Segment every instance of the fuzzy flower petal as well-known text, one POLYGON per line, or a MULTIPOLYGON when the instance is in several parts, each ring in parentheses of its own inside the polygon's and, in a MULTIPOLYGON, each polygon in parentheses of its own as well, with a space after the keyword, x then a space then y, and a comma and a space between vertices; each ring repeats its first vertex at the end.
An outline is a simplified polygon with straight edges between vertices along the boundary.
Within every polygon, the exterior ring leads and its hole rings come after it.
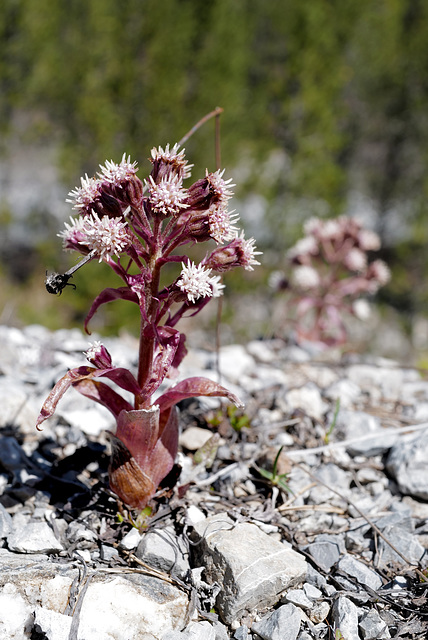
POLYGON ((365 253, 359 249, 354 247, 349 250, 344 259, 344 263, 349 270, 357 272, 362 272, 366 268, 367 264, 367 257, 365 253))
POLYGON ((227 202, 233 195, 233 193, 230 189, 236 185, 232 183, 232 179, 224 180, 223 176, 225 171, 223 168, 223 170, 219 170, 214 173, 207 174, 207 177, 210 183, 211 188, 214 192, 217 200, 221 205, 225 206, 227 202))
POLYGON ((118 186, 122 183, 131 179, 137 172, 137 161, 131 163, 130 156, 126 157, 126 153, 124 153, 120 163, 118 164, 112 161, 106 161, 105 166, 100 165, 101 173, 98 174, 102 180, 114 185, 118 186))
POLYGON ((209 229, 210 236, 219 244, 221 244, 234 238, 238 232, 238 228, 234 226, 239 221, 239 215, 233 212, 228 212, 224 206, 220 206, 212 205, 208 213, 209 229))
POLYGON ((208 269, 202 265, 197 265, 190 261, 186 266, 183 262, 180 278, 177 282, 177 286, 186 294, 189 301, 193 303, 201 297, 212 297, 216 292, 216 298, 220 293, 221 287, 218 276, 210 277, 211 269, 208 269))
POLYGON ((63 239, 63 248, 66 250, 70 250, 79 251, 80 253, 84 253, 82 243, 86 240, 85 223, 85 218, 81 217, 74 218, 70 216, 70 224, 66 222, 64 230, 57 234, 57 236, 63 239))
POLYGON ((109 259, 114 255, 118 256, 126 249, 130 242, 130 239, 126 227, 128 222, 124 222, 119 218, 110 218, 104 215, 101 221, 94 211, 89 217, 85 218, 84 225, 85 238, 80 242, 96 252, 100 262, 104 259, 109 259))
POLYGON ((187 208, 188 205, 184 203, 186 196, 186 190, 182 188, 182 179, 172 175, 165 179, 162 179, 159 183, 155 183, 151 175, 146 183, 150 196, 150 200, 153 210, 166 216, 177 215, 181 209, 187 208))
POLYGON ((212 287, 212 297, 217 298, 215 297, 219 297, 223 295, 223 290, 225 287, 225 285, 221 283, 221 276, 217 275, 218 276, 213 276, 210 281, 210 283, 212 287))
POLYGON ((73 209, 85 209, 91 206, 100 195, 100 181, 92 176, 90 179, 86 173, 84 178, 81 178, 81 186, 69 192, 70 199, 66 199, 66 202, 73 204, 73 209))
POLYGON ((259 261, 255 259, 255 255, 262 255, 262 252, 256 251, 255 240, 254 238, 245 239, 243 230, 240 235, 237 239, 241 241, 242 252, 241 259, 241 266, 246 270, 252 271, 254 266, 261 265, 259 261))

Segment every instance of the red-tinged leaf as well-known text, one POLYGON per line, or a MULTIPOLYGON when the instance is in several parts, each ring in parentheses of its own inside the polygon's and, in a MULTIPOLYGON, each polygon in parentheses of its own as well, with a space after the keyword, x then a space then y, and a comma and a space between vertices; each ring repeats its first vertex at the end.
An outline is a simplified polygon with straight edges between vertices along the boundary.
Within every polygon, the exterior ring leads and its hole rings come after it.
MULTIPOLYGON (((40 424, 55 413, 58 402, 70 386, 75 386, 82 381, 104 376, 110 378, 123 388, 130 391, 136 395, 139 393, 139 388, 135 379, 127 369, 97 369, 93 367, 86 366, 82 366, 68 371, 54 386, 44 403, 36 423, 37 430, 40 424)), ((117 404, 112 392, 111 396, 113 404, 111 408, 105 404, 114 414, 116 410, 117 404)), ((108 402, 108 396, 104 394, 104 402, 108 402)), ((118 397, 118 394, 114 394, 118 397)))
POLYGON ((201 377, 192 377, 179 382, 164 393, 155 401, 162 412, 184 399, 192 397, 208 396, 213 397, 226 397, 238 407, 242 407, 243 403, 231 392, 224 387, 209 379, 201 377))
POLYGON ((180 343, 180 332, 170 327, 159 327, 156 333, 158 339, 158 343, 152 370, 152 375, 149 381, 144 385, 143 394, 144 399, 149 398, 159 387, 167 375, 171 367, 180 343))
POLYGON ((187 348, 185 344, 186 338, 185 334, 180 333, 180 340, 173 360, 171 364, 171 370, 167 377, 174 377, 178 374, 177 370, 182 361, 188 352, 187 348))
POLYGON ((139 304, 139 300, 137 294, 128 287, 113 288, 106 288, 96 297, 85 320, 84 327, 85 331, 89 334, 88 325, 91 319, 101 305, 119 299, 130 301, 139 304))
POLYGON ((178 447, 178 419, 176 409, 170 409, 160 417, 159 409, 156 405, 147 410, 129 411, 121 412, 118 421, 118 427, 116 435, 110 434, 112 449, 111 460, 109 468, 110 487, 126 504, 134 508, 143 509, 155 493, 160 482, 170 471, 173 467, 178 447), (162 424, 162 432, 159 438, 159 418, 162 424))
POLYGON ((179 428, 178 413, 176 407, 172 408, 160 415, 160 425, 159 432, 161 434, 156 443, 153 454, 150 458, 148 469, 148 473, 153 479, 157 486, 171 470, 174 464, 178 448, 179 428))
POLYGON ((68 371, 55 385, 49 394, 43 405, 40 413, 36 422, 36 428, 39 429, 39 425, 48 418, 53 415, 60 399, 72 384, 89 376, 91 372, 97 371, 93 367, 83 366, 78 368, 68 371))
POLYGON ((74 388, 83 395, 95 401, 109 409, 116 419, 122 410, 131 411, 133 408, 131 404, 126 401, 123 397, 118 394, 110 387, 102 382, 89 379, 85 379, 73 384, 74 388))
POLYGON ((130 392, 134 395, 139 395, 141 391, 137 381, 133 375, 128 369, 117 367, 118 368, 113 367, 109 369, 98 369, 93 375, 93 377, 107 377, 121 388, 130 392))
POLYGON ((149 458, 153 451, 159 436, 159 421, 160 411, 158 405, 154 405, 147 409, 134 410, 121 412, 118 417, 116 435, 127 448, 135 459, 138 465, 143 469, 147 468, 149 458))

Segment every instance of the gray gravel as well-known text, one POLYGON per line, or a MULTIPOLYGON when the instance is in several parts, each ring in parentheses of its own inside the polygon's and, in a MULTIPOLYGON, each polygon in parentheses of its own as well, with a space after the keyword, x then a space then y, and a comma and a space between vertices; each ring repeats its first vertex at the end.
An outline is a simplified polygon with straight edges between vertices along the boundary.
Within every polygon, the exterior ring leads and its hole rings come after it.
MULTIPOLYGON (((0 327, 0 639, 48 638, 54 640, 130 640, 141 638, 161 640, 259 640, 363 639, 428 637, 428 589, 423 579, 428 563, 428 383, 419 372, 386 359, 318 350, 314 345, 298 346, 275 340, 223 347, 220 356, 221 381, 246 403, 245 413, 228 414, 217 399, 190 400, 181 404, 180 475, 170 485, 168 497, 155 498, 152 516, 133 525, 108 489, 107 473, 109 446, 105 431, 115 428, 109 413, 71 390, 40 434, 33 427, 42 402, 56 380, 69 368, 83 364, 88 341, 78 330, 51 333, 39 325, 20 329, 0 327), (284 482, 269 482, 259 470, 270 471, 281 446, 277 469, 284 482), (215 460, 207 460, 198 449, 214 435, 215 460), (244 426, 234 428, 239 417, 244 426)), ((204 375, 217 379, 215 353, 192 349, 182 365, 181 377, 204 375)), ((106 339, 115 364, 135 369, 137 352, 134 338, 106 339)))

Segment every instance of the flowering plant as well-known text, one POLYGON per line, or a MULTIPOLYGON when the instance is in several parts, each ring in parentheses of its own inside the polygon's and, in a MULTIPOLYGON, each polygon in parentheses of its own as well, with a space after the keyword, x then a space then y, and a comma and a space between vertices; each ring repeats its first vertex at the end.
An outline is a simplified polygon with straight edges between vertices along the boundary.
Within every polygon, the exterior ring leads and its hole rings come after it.
POLYGON ((239 400, 225 388, 206 378, 194 377, 179 382, 154 400, 153 396, 167 376, 172 377, 186 353, 185 336, 175 328, 184 314, 195 315, 211 299, 222 295, 224 286, 219 275, 237 266, 250 270, 258 263, 253 239, 246 240, 236 227, 237 215, 227 209, 234 185, 223 177, 224 171, 209 172, 186 189, 182 182, 191 176, 191 168, 178 145, 151 151, 152 172, 144 183, 137 177, 137 165, 124 155, 119 165, 108 160, 96 177, 81 178, 81 186, 71 191, 69 200, 78 212, 60 235, 65 249, 77 251, 84 256, 81 262, 65 274, 53 274, 47 278, 46 287, 52 293, 61 292, 76 269, 89 260, 105 261, 123 282, 123 286, 105 289, 95 298, 84 323, 87 332, 90 319, 101 305, 120 299, 137 304, 141 314, 138 373, 135 377, 129 370, 114 366, 109 351, 100 343, 95 343, 85 354, 91 366, 81 366, 68 372, 54 387, 45 402, 37 421, 37 427, 54 412, 60 398, 70 386, 110 410, 117 422, 116 434, 110 434, 112 448, 109 475, 111 489, 130 507, 143 508, 154 495, 160 482, 172 468, 178 448, 178 421, 175 405, 182 399, 195 396, 223 396, 240 405, 239 400), (214 240, 218 247, 208 252, 200 264, 196 264, 180 252, 183 245, 214 240), (161 270, 172 263, 181 263, 181 273, 168 285, 161 284, 161 270), (134 397, 132 404, 100 378, 106 378, 134 397))
POLYGON ((380 259, 369 262, 369 252, 380 250, 380 237, 374 232, 365 228, 354 218, 342 216, 336 219, 323 220, 316 218, 309 219, 304 226, 305 235, 287 253, 290 273, 288 280, 282 272, 271 273, 271 285, 278 290, 288 290, 291 295, 291 302, 296 311, 297 338, 322 342, 328 345, 333 345, 345 342, 347 333, 342 314, 347 313, 366 320, 371 312, 366 297, 373 294, 390 280, 390 272, 386 264, 380 259))

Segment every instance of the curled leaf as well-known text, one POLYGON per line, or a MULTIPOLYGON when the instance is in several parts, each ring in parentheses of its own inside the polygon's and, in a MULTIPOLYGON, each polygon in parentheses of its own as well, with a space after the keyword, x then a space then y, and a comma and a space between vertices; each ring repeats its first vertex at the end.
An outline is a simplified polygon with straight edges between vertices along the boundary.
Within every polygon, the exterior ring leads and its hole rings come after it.
POLYGON ((226 397, 238 407, 244 407, 243 403, 237 398, 237 396, 224 387, 213 381, 207 378, 201 377, 191 377, 179 382, 169 389, 156 400, 162 412, 184 399, 203 396, 208 397, 226 397))
POLYGON ((106 288, 96 297, 86 317, 84 325, 85 330, 89 335, 88 324, 100 306, 117 299, 127 300, 133 302, 139 303, 138 295, 127 287, 120 287, 118 288, 106 288))
MULTIPOLYGON (((39 429, 40 424, 52 415, 55 411, 59 401, 70 386, 75 386, 84 395, 88 395, 83 392, 84 386, 80 385, 81 382, 104 376, 110 378, 121 387, 137 395, 139 391, 139 387, 133 375, 126 369, 119 368, 103 369, 99 369, 88 366, 82 366, 77 368, 70 370, 56 383, 46 399, 36 422, 36 428, 39 429)), ((114 415, 117 415, 118 406, 120 406, 119 395, 110 389, 110 394, 107 390, 107 384, 103 387, 98 387, 98 391, 94 394, 101 393, 100 399, 93 398, 111 410, 114 415)), ((130 406, 127 402, 122 408, 123 409, 130 406)), ((92 386, 90 390, 94 391, 96 387, 92 386)))

